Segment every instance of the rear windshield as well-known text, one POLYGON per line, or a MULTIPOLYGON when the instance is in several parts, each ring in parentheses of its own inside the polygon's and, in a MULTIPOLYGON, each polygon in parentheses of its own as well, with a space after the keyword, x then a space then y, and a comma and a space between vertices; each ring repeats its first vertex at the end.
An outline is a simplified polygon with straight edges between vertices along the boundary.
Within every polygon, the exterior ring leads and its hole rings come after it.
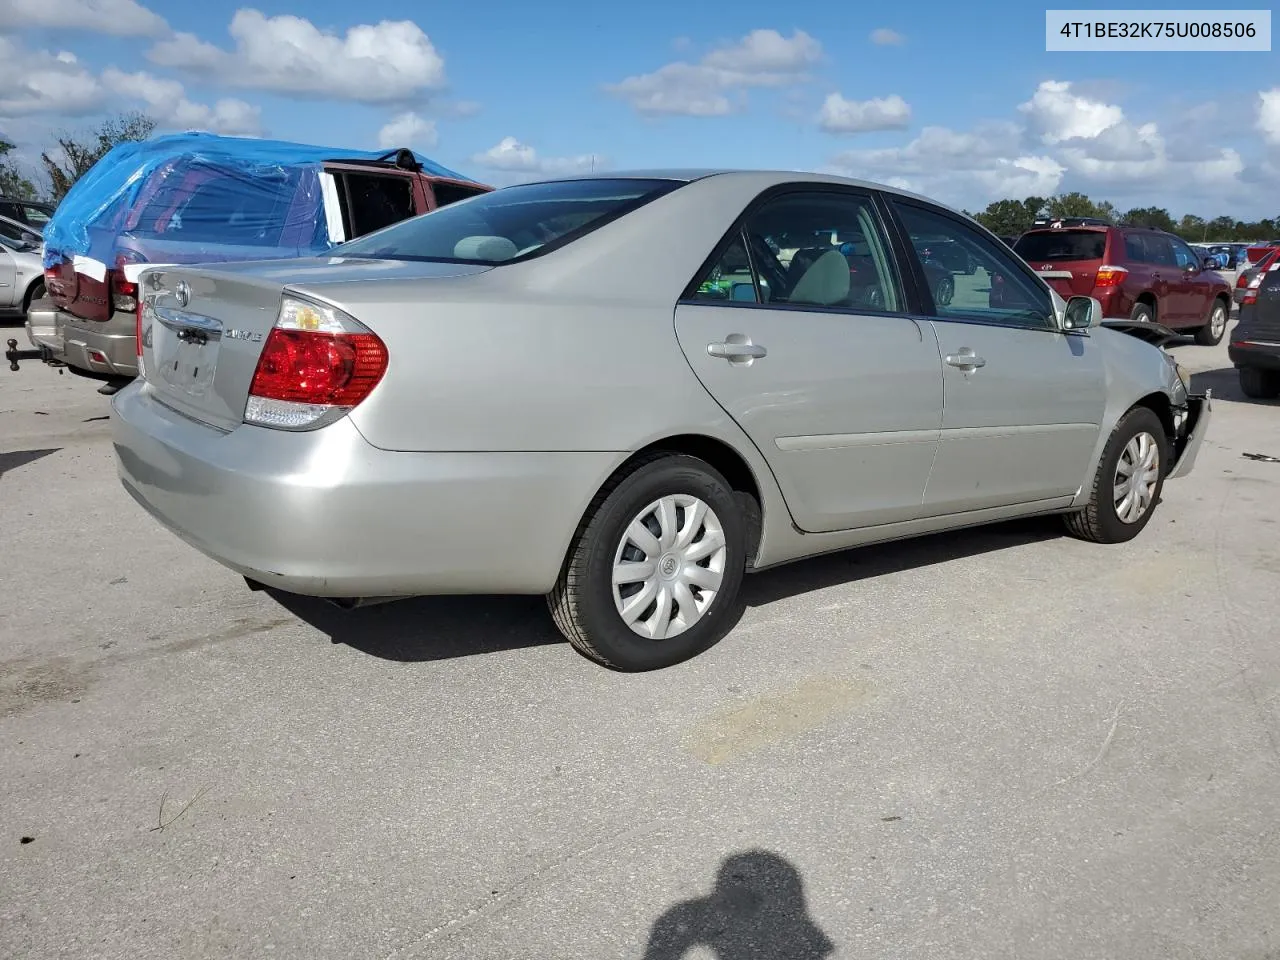
POLYGON ((1078 261, 1083 260, 1101 260, 1104 255, 1106 232, 1099 230, 1069 230, 1065 229, 1025 233, 1015 244, 1014 249, 1026 262, 1078 261))
POLYGON ((270 175, 250 176, 234 171, 194 164, 174 171, 132 214, 128 233, 141 238, 189 242, 261 246, 277 246, 289 218, 289 211, 297 189, 299 170, 290 167, 270 175))
POLYGON ((338 246, 332 253, 341 256, 430 261, 499 263, 536 252, 548 246, 566 244, 682 185, 680 181, 637 179, 585 179, 513 186, 475 196, 338 246))

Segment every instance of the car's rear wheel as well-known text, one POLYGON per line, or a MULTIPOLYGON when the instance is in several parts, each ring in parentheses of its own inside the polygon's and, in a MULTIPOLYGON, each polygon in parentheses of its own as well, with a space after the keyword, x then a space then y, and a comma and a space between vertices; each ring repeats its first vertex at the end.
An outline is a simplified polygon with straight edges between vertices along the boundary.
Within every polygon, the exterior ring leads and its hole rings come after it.
POLYGON ((723 476, 705 461, 684 454, 658 453, 642 460, 629 472, 615 479, 595 498, 574 540, 557 585, 546 599, 559 630, 580 653, 604 665, 623 671, 651 670, 673 665, 699 654, 722 638, 733 623, 732 615, 744 572, 747 523, 734 492, 723 476))
POLYGON ((1214 346, 1221 342, 1225 333, 1228 319, 1228 310, 1223 300, 1216 299, 1210 311, 1208 322, 1195 332, 1195 342, 1200 345, 1207 346, 1214 346))
POLYGON ((949 306, 954 296, 955 290, 954 280, 949 276, 945 276, 939 280, 935 287, 934 293, 935 305, 941 307, 949 306))
POLYGON ((46 297, 46 288, 44 280, 38 280, 31 288, 24 299, 23 308, 23 314, 24 318, 29 311, 32 303, 46 297))
POLYGON ((1145 407, 1135 407, 1120 419, 1106 445, 1093 481, 1089 500, 1085 508, 1064 518, 1068 531, 1079 538, 1099 543, 1119 543, 1134 539, 1148 523, 1159 501, 1165 476, 1168 471, 1168 443, 1163 424, 1153 411, 1145 407))
POLYGON ((1131 313, 1130 321, 1144 323, 1150 323, 1154 321, 1155 317, 1154 311, 1150 304, 1143 302, 1136 303, 1131 313))
POLYGON ((1253 367, 1242 367, 1238 369, 1239 382, 1242 393, 1247 397, 1253 399, 1273 399, 1280 398, 1280 372, 1253 367))

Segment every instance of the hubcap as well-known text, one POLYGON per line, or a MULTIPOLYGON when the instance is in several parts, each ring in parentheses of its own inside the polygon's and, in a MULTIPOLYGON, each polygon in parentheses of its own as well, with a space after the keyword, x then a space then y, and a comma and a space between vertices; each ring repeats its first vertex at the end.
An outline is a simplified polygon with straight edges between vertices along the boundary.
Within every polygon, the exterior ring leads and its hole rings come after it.
POLYGON ((1125 447, 1119 459, 1114 480, 1113 501, 1117 515, 1122 522, 1129 524, 1138 522, 1147 512, 1152 504, 1160 473, 1159 445, 1150 433, 1142 432, 1133 437, 1125 447))
POLYGON ((637 634, 648 639, 664 640, 685 632, 702 618, 720 590, 727 559, 727 547, 722 523, 709 505, 693 495, 675 494, 660 498, 642 509, 629 524, 615 552, 612 575, 614 604, 623 621, 637 634))
POLYGON ((1220 336, 1226 324, 1226 310, 1219 304, 1214 307, 1211 317, 1211 329, 1215 337, 1220 336))

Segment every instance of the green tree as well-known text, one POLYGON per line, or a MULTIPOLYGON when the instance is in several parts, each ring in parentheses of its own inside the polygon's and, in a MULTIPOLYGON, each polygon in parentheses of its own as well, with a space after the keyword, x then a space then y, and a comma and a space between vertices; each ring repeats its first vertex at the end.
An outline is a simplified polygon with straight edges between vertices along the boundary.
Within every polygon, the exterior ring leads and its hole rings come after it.
POLYGON ((124 142, 146 140, 154 130, 156 123, 151 117, 139 112, 120 114, 103 122, 100 126, 86 135, 63 134, 57 138, 57 150, 42 152, 42 160, 50 180, 54 201, 60 201, 79 178, 116 145, 124 142))
POLYGON ((1178 223, 1174 232, 1186 240, 1196 242, 1201 242, 1205 240, 1207 227, 1206 220, 1194 214, 1185 214, 1178 223))
POLYGON ((14 162, 9 156, 15 148, 13 143, 0 138, 0 195, 21 199, 33 200, 38 198, 38 192, 34 183, 28 178, 23 176, 14 162))
POLYGON ((1125 222, 1137 226, 1149 227, 1169 232, 1175 232, 1177 226, 1172 217, 1165 208, 1152 207, 1136 208, 1129 210, 1124 217, 1125 222))
MULTIPOLYGON (((1071 192, 1053 197, 1048 202, 1048 216, 1055 218, 1082 217, 1105 217, 1104 211, 1087 196, 1078 192, 1071 192)), ((1108 209, 1114 209, 1108 204, 1108 209)))
POLYGON ((1023 204, 1019 201, 1006 199, 993 202, 983 211, 975 215, 975 219, 992 232, 1000 236, 1018 235, 1030 226, 1033 218, 1029 217, 1023 204))

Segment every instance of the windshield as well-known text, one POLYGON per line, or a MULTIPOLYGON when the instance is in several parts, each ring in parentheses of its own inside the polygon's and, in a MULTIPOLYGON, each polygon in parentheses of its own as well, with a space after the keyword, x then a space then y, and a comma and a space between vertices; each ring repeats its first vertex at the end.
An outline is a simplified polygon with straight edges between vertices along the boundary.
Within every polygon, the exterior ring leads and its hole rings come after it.
POLYGON ((1099 260, 1103 258, 1107 232, 1099 230, 1052 230, 1026 233, 1015 243, 1014 250, 1027 262, 1037 262, 1099 260))
POLYGON ((334 255, 356 257, 454 262, 500 263, 570 242, 681 186, 681 181, 638 179, 585 179, 511 186, 473 197, 388 227, 335 248, 334 255))

